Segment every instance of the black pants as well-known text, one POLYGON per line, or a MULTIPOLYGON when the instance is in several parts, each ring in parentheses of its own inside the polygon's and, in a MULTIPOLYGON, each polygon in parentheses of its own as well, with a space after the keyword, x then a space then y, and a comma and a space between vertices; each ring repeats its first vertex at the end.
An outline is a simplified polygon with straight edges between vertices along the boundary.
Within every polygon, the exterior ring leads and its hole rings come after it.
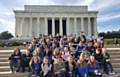
POLYGON ((12 60, 10 60, 10 63, 9 61, 11 71, 14 72, 14 71, 19 72, 21 67, 21 61, 19 60, 16 62, 12 60))

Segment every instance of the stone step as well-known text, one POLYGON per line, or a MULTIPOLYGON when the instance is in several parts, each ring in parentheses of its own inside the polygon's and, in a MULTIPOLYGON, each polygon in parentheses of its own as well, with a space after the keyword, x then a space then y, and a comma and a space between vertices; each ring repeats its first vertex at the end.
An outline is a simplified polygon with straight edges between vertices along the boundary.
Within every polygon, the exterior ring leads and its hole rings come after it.
POLYGON ((113 51, 120 50, 120 48, 105 48, 108 50, 113 51))
POLYGON ((120 63, 113 63, 112 62, 113 68, 120 68, 120 63))
POLYGON ((120 68, 114 68, 115 73, 120 74, 120 68))
POLYGON ((9 62, 0 62, 0 67, 5 66, 9 66, 9 62))
POLYGON ((120 59, 120 55, 110 55, 111 59, 120 59))
POLYGON ((3 66, 1 67, 0 68, 0 72, 9 72, 10 71, 10 67, 8 66, 3 66))
MULTIPOLYGON (((10 74, 4 74, 0 75, 0 77, 27 77, 28 75, 28 73, 17 73, 13 74, 8 72, 10 74)), ((109 75, 103 74, 103 77, 120 77, 120 74, 118 73, 114 74, 116 75, 109 75)))
POLYGON ((1 58, 0 56, 0 62, 8 62, 8 58, 1 58))
POLYGON ((111 52, 108 54, 113 55, 120 55, 120 52, 111 52))
POLYGON ((5 55, 9 55, 13 52, 0 52, 0 56, 5 55))
POLYGON ((0 77, 28 77, 28 73, 14 73, 14 74, 7 72, 10 74, 0 74, 0 77))
POLYGON ((4 77, 1 75, 8 75, 9 77, 9 74, 12 74, 12 71, 8 71, 4 72, 0 72, 0 77, 4 77))
POLYGON ((109 52, 107 53, 116 52, 120 52, 120 50, 116 51, 110 50, 106 52, 109 52))
POLYGON ((12 54, 0 54, 0 58, 7 58, 12 54))
POLYGON ((103 77, 120 77, 120 74, 118 73, 114 75, 111 75, 103 74, 103 77))
POLYGON ((111 62, 114 63, 120 63, 120 57, 119 59, 117 58, 115 59, 111 58, 111 62))

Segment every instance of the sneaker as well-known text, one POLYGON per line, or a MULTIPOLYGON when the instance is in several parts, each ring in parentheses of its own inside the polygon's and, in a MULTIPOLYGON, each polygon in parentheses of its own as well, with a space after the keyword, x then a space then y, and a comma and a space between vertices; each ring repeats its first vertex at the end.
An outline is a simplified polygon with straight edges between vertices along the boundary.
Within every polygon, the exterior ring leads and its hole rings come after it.
POLYGON ((115 72, 111 72, 108 74, 112 75, 115 75, 115 72))

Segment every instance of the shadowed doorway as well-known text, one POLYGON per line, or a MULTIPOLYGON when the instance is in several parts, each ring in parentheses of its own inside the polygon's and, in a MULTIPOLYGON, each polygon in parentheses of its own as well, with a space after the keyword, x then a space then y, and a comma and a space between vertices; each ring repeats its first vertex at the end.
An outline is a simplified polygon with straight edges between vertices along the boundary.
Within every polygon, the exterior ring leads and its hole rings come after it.
POLYGON ((62 21, 63 31, 63 35, 66 35, 66 19, 63 19, 62 21))
POLYGON ((50 19, 48 19, 48 35, 52 34, 52 20, 50 19))
POLYGON ((59 19, 56 19, 55 22, 55 36, 58 32, 59 34, 59 19))

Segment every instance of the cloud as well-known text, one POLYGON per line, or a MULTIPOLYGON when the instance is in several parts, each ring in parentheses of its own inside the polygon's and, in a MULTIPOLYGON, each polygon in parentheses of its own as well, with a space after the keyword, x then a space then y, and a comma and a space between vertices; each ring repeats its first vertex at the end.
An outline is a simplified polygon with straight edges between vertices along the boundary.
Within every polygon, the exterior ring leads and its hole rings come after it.
POLYGON ((25 4, 28 5, 53 5, 55 3, 53 1, 49 0, 25 0, 25 4))
POLYGON ((109 14, 107 15, 99 16, 98 19, 99 22, 104 22, 112 20, 119 18, 120 18, 120 14, 116 14, 112 15, 113 14, 109 14))
MULTIPOLYGON (((119 10, 120 8, 119 9, 120 1, 118 0, 108 0, 110 1, 106 0, 13 0, 15 1, 7 0, 1 0, 0 3, 0 32, 3 31, 8 30, 8 31, 13 33, 14 35, 15 24, 15 20, 13 11, 14 9, 19 10, 24 9, 24 5, 87 5, 90 11, 91 10, 97 10, 99 11, 98 15, 98 19, 97 19, 99 23, 107 23, 107 21, 111 21, 115 19, 119 19, 120 17, 120 11, 118 11, 118 13, 115 11, 113 11, 114 7, 116 10, 119 10)), ((101 28, 102 26, 103 25, 98 26, 101 28)), ((103 28, 102 30, 104 30, 103 28)), ((112 28, 112 25, 111 26, 112 28)))

